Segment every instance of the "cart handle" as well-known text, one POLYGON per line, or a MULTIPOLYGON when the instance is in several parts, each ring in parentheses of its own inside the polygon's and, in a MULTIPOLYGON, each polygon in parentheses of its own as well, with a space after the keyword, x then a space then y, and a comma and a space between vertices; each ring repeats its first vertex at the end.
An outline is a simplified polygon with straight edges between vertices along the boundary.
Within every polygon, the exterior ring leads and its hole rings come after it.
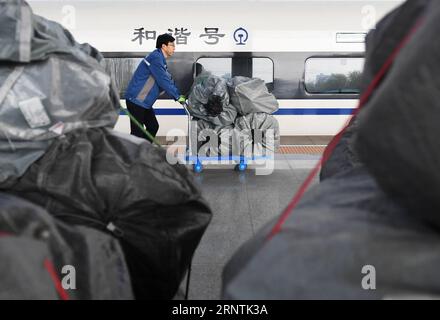
POLYGON ((183 107, 185 111, 188 116, 192 116, 191 115, 188 109, 189 105, 188 104, 188 100, 187 100, 182 104, 182 108, 183 107))

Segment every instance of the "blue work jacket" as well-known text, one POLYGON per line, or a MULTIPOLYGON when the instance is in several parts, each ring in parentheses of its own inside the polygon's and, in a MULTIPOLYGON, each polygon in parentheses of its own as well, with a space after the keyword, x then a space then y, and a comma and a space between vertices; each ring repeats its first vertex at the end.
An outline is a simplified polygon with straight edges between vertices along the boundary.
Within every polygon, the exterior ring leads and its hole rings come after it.
POLYGON ((167 70, 167 66, 165 58, 160 48, 152 52, 141 61, 127 87, 124 98, 135 104, 148 109, 152 107, 162 91, 164 91, 175 100, 178 100, 180 94, 171 76, 167 70))

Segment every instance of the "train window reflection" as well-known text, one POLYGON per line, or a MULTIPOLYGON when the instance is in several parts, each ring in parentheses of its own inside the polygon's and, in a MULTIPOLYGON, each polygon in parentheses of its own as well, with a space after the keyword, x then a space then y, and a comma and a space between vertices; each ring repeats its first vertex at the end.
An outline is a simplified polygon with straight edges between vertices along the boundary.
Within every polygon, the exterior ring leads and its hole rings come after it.
POLYGON ((319 94, 359 94, 361 77, 364 63, 364 58, 346 57, 341 58, 335 57, 327 58, 310 58, 306 60, 305 69, 305 88, 308 93, 319 94))
POLYGON ((130 80, 139 64, 142 58, 104 58, 106 72, 110 75, 114 82, 119 92, 121 98, 124 98, 126 89, 130 80))
POLYGON ((197 60, 197 66, 196 75, 200 74, 203 71, 208 71, 213 75, 225 78, 230 78, 232 69, 232 58, 201 58, 197 60))
POLYGON ((264 80, 266 84, 273 83, 273 77, 274 71, 273 62, 271 59, 267 58, 253 58, 252 61, 252 77, 260 78, 260 79, 264 80))
POLYGON ((196 75, 200 74, 203 71, 208 71, 217 76, 222 77, 227 79, 233 76, 243 76, 259 78, 264 80, 269 89, 271 90, 273 86, 274 70, 274 65, 272 60, 264 57, 252 58, 242 58, 244 57, 236 58, 220 58, 216 57, 210 58, 205 57, 197 60, 196 67, 196 75))

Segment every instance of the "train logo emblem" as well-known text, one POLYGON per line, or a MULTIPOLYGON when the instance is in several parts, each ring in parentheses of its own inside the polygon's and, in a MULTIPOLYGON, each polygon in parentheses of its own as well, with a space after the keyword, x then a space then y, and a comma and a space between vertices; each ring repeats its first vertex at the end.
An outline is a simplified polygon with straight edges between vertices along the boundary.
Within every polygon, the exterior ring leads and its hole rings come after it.
POLYGON ((249 36, 247 31, 244 28, 240 27, 234 31, 234 35, 233 35, 235 42, 236 40, 236 45, 245 45, 247 40, 249 36))

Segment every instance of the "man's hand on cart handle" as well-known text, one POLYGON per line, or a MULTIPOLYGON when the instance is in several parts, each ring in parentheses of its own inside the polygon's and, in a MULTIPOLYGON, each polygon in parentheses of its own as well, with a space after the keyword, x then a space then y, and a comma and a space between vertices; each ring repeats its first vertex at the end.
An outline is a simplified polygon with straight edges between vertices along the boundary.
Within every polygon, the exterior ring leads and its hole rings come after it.
POLYGON ((181 104, 183 105, 185 104, 187 99, 186 98, 184 95, 180 95, 180 96, 177 101, 181 104))

